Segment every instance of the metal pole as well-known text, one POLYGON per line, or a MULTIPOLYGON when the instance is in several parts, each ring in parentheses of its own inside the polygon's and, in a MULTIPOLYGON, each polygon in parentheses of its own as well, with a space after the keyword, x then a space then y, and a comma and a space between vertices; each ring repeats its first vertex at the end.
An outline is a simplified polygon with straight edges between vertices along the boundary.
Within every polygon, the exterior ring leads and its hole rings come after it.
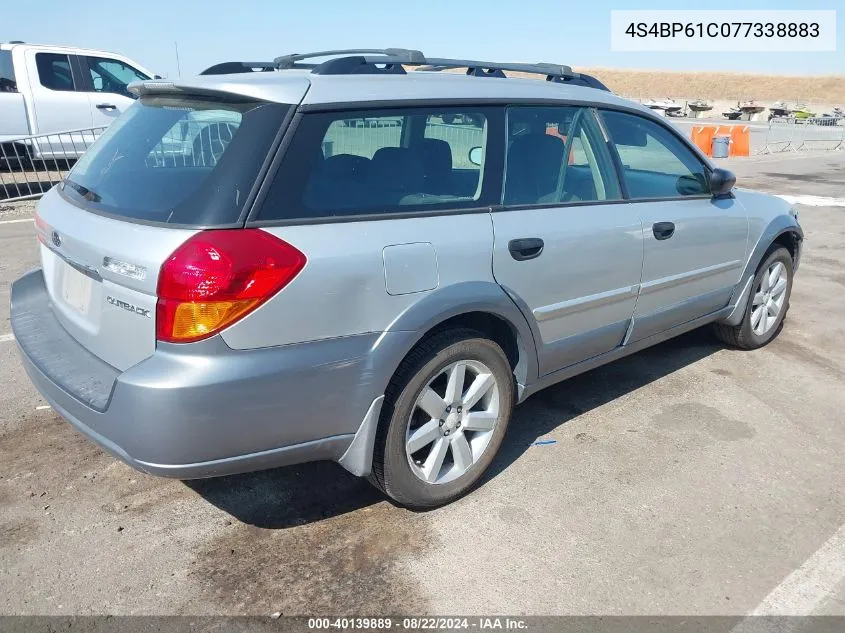
POLYGON ((177 67, 177 77, 181 79, 181 70, 179 54, 178 47, 178 42, 174 42, 177 67))
POLYGON ((759 154, 768 154, 772 152, 769 146, 770 141, 772 133, 772 122, 773 121, 769 120, 763 147, 759 152, 759 154))

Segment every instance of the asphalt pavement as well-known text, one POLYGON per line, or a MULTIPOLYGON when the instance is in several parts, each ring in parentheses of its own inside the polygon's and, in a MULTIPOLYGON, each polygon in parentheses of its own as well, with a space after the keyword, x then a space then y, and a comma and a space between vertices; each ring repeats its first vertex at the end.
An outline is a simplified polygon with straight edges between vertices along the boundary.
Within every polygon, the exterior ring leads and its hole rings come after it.
POLYGON ((0 205, 0 508, 0 614, 468 614, 743 615, 751 612, 845 614, 845 318, 845 152, 727 160, 742 186, 794 197, 806 232, 805 255, 795 281, 789 317, 779 338, 761 351, 728 350, 702 329, 543 391, 517 409, 501 452, 482 486, 465 499, 433 512, 414 513, 390 504, 364 481, 327 462, 187 484, 140 474, 102 452, 60 420, 31 387, 20 365, 8 322, 8 283, 38 263, 29 203, 0 205))

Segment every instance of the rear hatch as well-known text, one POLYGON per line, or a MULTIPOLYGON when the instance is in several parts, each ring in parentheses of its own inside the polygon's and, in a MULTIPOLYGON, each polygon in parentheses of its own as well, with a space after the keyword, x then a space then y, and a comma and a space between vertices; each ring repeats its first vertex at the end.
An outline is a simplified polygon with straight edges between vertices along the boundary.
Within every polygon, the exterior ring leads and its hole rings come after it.
POLYGON ((156 344, 157 287, 160 269, 177 248, 201 229, 242 227, 250 198, 268 162, 268 157, 291 106, 231 96, 145 95, 118 119, 72 169, 63 183, 46 195, 39 204, 36 219, 45 282, 54 314, 70 335, 97 357, 121 371, 152 355, 156 344))

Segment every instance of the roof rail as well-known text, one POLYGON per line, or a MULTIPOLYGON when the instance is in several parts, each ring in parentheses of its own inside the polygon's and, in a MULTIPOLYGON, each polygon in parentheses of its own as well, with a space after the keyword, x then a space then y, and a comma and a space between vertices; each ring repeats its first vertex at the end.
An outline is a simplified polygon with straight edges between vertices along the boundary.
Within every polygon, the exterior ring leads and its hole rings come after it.
POLYGON ((235 73, 258 72, 266 72, 276 70, 276 65, 272 62, 247 62, 232 61, 216 64, 202 71, 199 75, 237 74, 235 73))
POLYGON ((530 74, 545 75, 547 81, 558 83, 565 83, 598 89, 609 92, 609 88, 593 76, 575 72, 569 66, 546 63, 506 63, 465 60, 437 59, 430 58, 427 65, 421 66, 416 70, 423 71, 438 71, 467 68, 467 75, 483 77, 506 77, 503 71, 522 72, 530 74))
POLYGON ((494 71, 508 71, 521 72, 551 76, 559 76, 572 75, 573 71, 569 66, 546 63, 508 63, 440 58, 430 58, 417 70, 426 71, 438 71, 461 68, 468 68, 468 73, 477 76, 494 76, 494 71))
POLYGON ((394 63, 425 64, 426 59, 423 53, 418 50, 395 48, 388 48, 384 49, 346 49, 316 52, 301 54, 292 54, 280 56, 274 59, 277 69, 287 69, 301 67, 319 68, 323 64, 297 64, 305 60, 323 57, 336 57, 370 55, 379 55, 392 60, 380 60, 379 63, 386 63, 395 59, 394 63))
POLYGON ((573 72, 570 66, 547 63, 509 63, 443 58, 428 58, 419 50, 396 48, 381 49, 345 49, 279 56, 272 62, 224 62, 205 70, 202 74, 217 74, 258 70, 310 69, 313 74, 329 75, 364 74, 406 74, 405 66, 415 67, 417 71, 439 71, 466 68, 470 76, 504 78, 506 71, 545 75, 547 82, 567 83, 610 91, 607 87, 594 77, 585 74, 573 72), (333 58, 319 63, 306 61, 326 57, 333 58))

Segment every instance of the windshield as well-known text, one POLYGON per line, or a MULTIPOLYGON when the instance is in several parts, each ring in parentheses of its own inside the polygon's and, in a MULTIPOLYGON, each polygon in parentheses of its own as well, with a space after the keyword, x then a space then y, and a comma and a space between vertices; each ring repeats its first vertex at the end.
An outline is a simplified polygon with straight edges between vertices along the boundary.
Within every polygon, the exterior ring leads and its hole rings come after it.
POLYGON ((63 192, 79 206, 132 220, 195 226, 217 226, 237 223, 268 152, 290 106, 282 104, 261 102, 231 102, 218 99, 152 96, 142 98, 117 119, 77 163, 67 176, 63 192))

